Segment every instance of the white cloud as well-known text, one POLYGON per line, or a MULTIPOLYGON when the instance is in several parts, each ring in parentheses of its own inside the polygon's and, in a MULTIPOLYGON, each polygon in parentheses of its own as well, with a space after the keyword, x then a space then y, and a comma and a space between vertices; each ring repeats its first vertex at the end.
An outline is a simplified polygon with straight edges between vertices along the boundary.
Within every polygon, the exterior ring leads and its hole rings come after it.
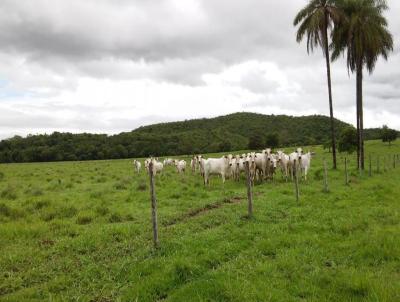
MULTIPOLYGON (((308 56, 304 44, 295 43, 295 29, 292 25, 294 15, 306 0, 278 1, 238 1, 164 0, 160 1, 62 0, 3 0, 0 4, 0 138, 18 134, 59 131, 116 133, 130 130, 143 124, 180 119, 215 116, 239 111, 252 111, 269 114, 328 114, 325 62, 320 51, 308 56)), ((390 0, 391 10, 388 14, 389 24, 395 40, 395 51, 389 59, 389 63, 379 62, 373 75, 365 75, 364 87, 365 103, 365 125, 370 128, 384 124, 400 129, 400 94, 398 90, 400 83, 400 21, 396 14, 400 9, 400 1, 390 0)), ((354 123, 355 82, 354 75, 348 76, 345 64, 342 60, 331 65, 335 113, 336 117, 354 123)))

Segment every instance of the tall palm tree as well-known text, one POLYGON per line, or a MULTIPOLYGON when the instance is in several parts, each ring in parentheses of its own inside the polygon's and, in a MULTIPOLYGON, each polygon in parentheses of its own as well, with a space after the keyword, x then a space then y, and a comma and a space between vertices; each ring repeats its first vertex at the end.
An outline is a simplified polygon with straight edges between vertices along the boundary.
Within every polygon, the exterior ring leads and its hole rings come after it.
POLYGON ((363 70, 365 66, 367 70, 371 75, 375 67, 377 61, 380 55, 387 61, 389 52, 393 50, 393 41, 392 36, 387 28, 387 21, 383 14, 388 8, 385 0, 338 0, 337 5, 343 12, 345 17, 338 20, 333 31, 332 51, 332 60, 336 60, 342 53, 346 53, 346 58, 348 70, 352 72, 356 72, 356 101, 358 141, 358 165, 360 169, 364 169, 364 145, 363 122, 363 70))
POLYGON ((337 169, 336 156, 336 142, 334 122, 332 93, 331 80, 328 31, 332 29, 334 23, 339 22, 341 15, 341 11, 337 8, 335 0, 310 0, 308 4, 297 14, 294 20, 294 26, 300 25, 299 26, 296 39, 300 43, 306 35, 307 39, 307 53, 313 52, 314 48, 319 46, 322 48, 326 61, 328 88, 330 117, 331 137, 333 164, 333 168, 337 169))

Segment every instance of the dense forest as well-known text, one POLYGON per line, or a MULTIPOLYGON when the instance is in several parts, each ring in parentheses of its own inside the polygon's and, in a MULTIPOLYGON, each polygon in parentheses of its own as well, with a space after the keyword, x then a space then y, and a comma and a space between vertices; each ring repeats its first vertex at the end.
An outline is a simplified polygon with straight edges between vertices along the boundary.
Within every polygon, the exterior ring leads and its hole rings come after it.
MULTIPOLYGON (((78 134, 54 132, 53 134, 29 135, 25 138, 18 136, 0 141, 0 163, 19 162, 62 161, 110 159, 170 155, 193 154, 198 153, 223 152, 247 149, 252 137, 257 137, 266 143, 268 135, 274 134, 278 138, 279 146, 285 146, 322 144, 329 139, 329 117, 316 115, 297 117, 281 115, 266 115, 251 113, 237 113, 229 115, 208 119, 200 119, 158 124, 141 127, 135 130, 115 135, 95 134, 78 134)), ((379 139, 379 129, 366 130, 366 139, 379 139)), ((337 134, 350 125, 336 119, 337 134)))

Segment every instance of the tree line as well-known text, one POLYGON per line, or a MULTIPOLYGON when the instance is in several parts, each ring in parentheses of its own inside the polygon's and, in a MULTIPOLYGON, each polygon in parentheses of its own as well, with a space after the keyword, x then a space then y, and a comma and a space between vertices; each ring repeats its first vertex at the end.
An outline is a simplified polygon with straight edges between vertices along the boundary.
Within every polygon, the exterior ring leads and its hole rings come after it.
MULTIPOLYGON (((164 123, 141 127, 133 131, 114 135, 82 133, 78 134, 55 132, 51 134, 29 135, 25 138, 18 136, 0 141, 0 163, 27 162, 93 160, 146 157, 151 155, 158 156, 225 152, 248 149, 257 150, 267 146, 275 148, 285 146, 303 146, 321 144, 329 139, 330 119, 324 116, 312 116, 294 117, 282 115, 266 115, 251 113, 238 113, 210 119, 200 119, 169 123, 164 123)), ((353 128, 348 124, 335 119, 335 125, 339 134, 346 129, 353 128)), ((372 129, 374 137, 376 131, 372 129)))

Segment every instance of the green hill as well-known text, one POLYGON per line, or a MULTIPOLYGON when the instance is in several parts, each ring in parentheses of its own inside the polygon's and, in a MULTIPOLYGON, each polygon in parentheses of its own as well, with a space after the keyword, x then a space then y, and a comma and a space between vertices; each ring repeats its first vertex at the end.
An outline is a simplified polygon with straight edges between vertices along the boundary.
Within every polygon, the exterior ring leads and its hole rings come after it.
MULTIPOLYGON (((55 132, 49 135, 30 135, 25 138, 17 136, 0 142, 0 162, 62 161, 71 160, 113 159, 120 158, 171 155, 202 153, 247 149, 250 137, 258 135, 264 143, 268 134, 276 133, 279 138, 280 146, 321 144, 329 139, 329 117, 317 115, 296 117, 281 115, 265 115, 253 113, 236 113, 214 118, 189 120, 178 122, 156 124, 142 127, 132 131, 109 136, 104 134, 76 134, 55 132)), ((335 120, 337 133, 350 124, 335 120)))

